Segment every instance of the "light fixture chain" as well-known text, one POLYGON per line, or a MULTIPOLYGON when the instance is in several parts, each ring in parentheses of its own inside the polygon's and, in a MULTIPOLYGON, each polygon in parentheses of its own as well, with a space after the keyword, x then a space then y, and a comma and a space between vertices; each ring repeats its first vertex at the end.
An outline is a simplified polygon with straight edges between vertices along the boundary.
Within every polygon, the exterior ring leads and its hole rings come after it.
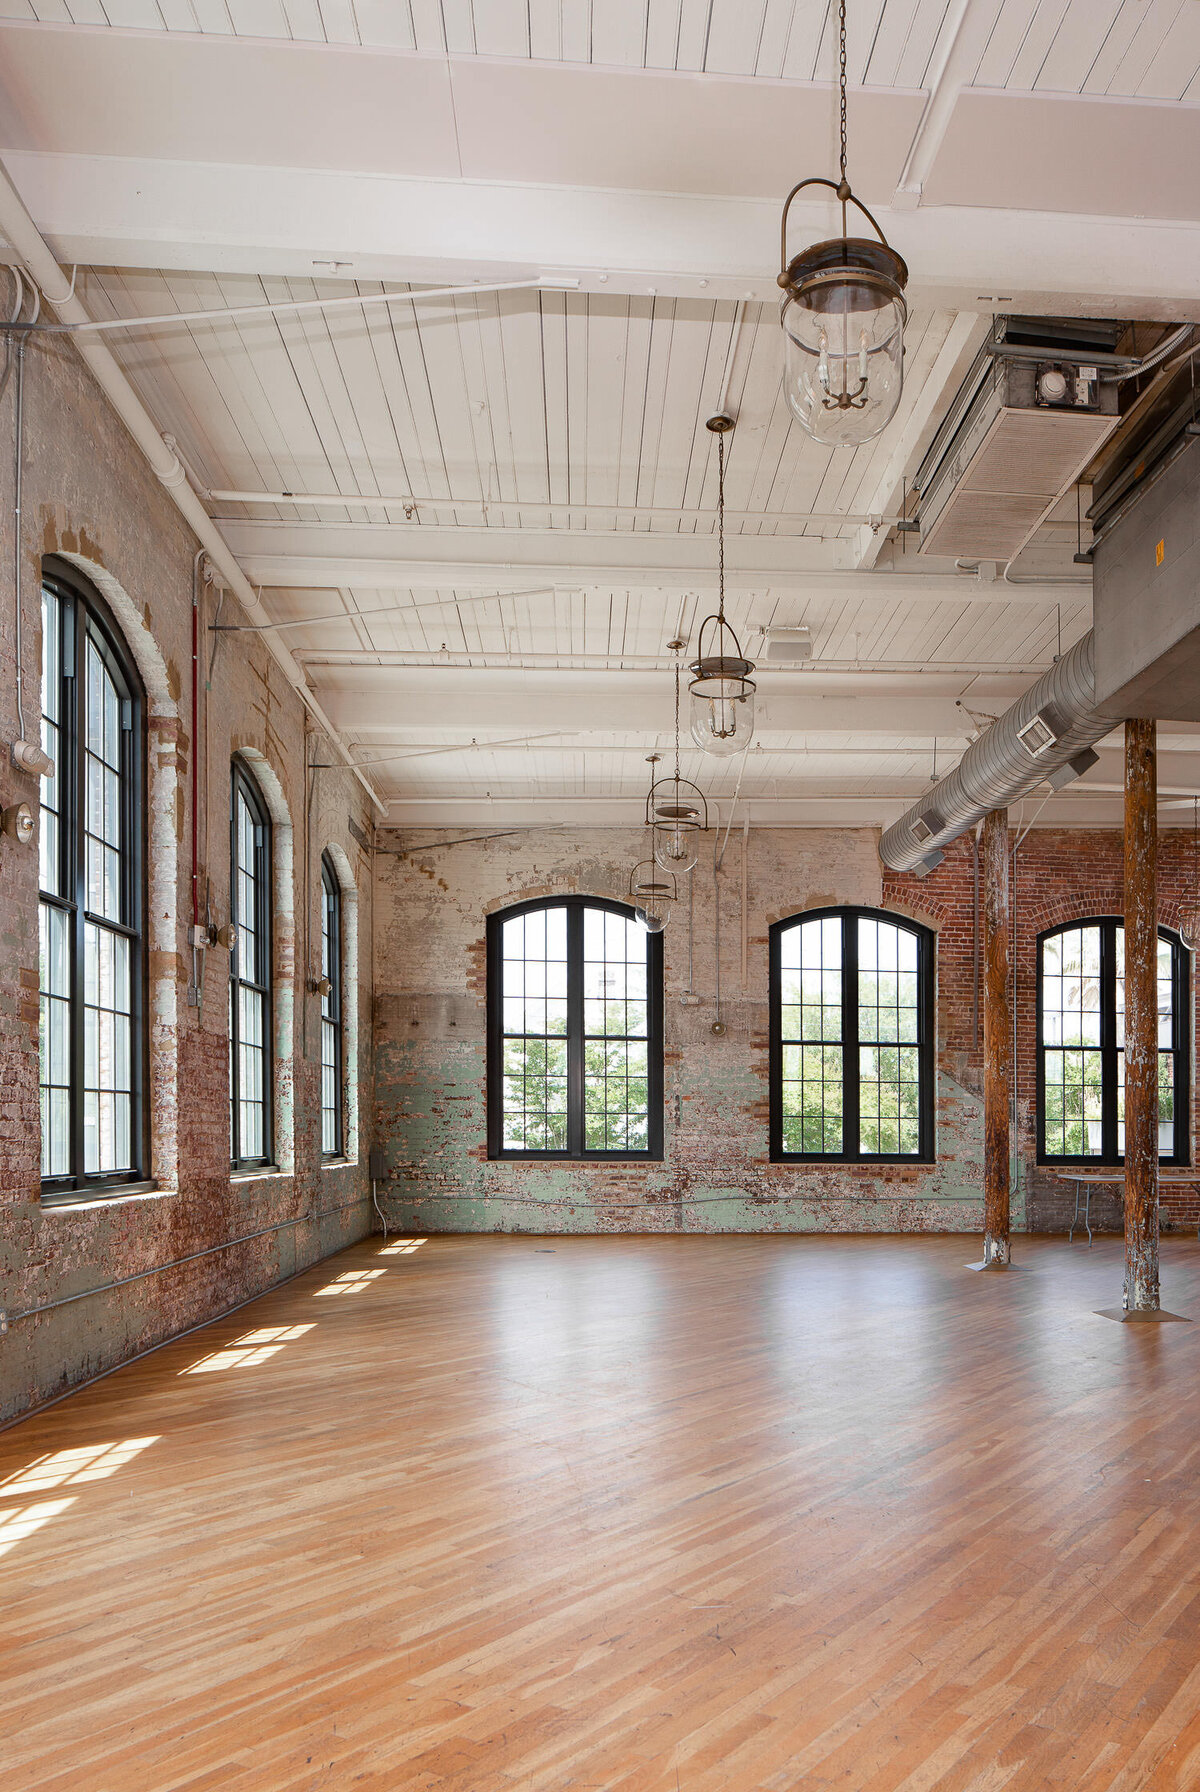
POLYGON ((674 775, 676 786, 680 780, 680 667, 678 650, 676 650, 675 663, 675 710, 674 717, 675 739, 675 762, 674 775))
POLYGON ((842 183, 846 181, 847 155, 847 58, 846 35, 846 0, 840 0, 839 11, 839 34, 840 130, 840 171, 842 183))
POLYGON ((725 446, 724 433, 718 435, 718 524, 719 546, 718 566, 719 576, 719 599, 718 616, 720 623, 724 624, 725 570, 724 510, 725 446))

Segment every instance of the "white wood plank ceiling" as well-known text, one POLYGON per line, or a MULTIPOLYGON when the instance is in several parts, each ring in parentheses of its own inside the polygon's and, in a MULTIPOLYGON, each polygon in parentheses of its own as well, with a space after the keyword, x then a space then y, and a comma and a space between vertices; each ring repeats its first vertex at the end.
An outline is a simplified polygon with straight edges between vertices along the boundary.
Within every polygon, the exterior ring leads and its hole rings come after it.
MULTIPOLYGON (((199 491, 337 728, 404 822, 635 820, 652 752, 672 753, 672 637, 694 637, 715 596, 716 452, 703 421, 723 403, 737 415, 728 462, 728 614, 756 658, 768 626, 807 625, 812 661, 760 667, 758 734, 745 764, 702 760, 684 738, 684 774, 701 779, 726 813, 735 788, 757 822, 887 822, 1090 623, 1090 589, 1076 565, 1073 505, 1042 531, 1013 578, 906 554, 887 524, 996 309, 1200 319, 1200 200, 1191 171, 1200 155, 1200 0, 850 0, 851 166, 913 270, 904 401, 884 436, 861 450, 821 451, 791 422, 781 395, 775 264, 779 200, 793 178, 833 168, 833 12, 828 0, 0 0, 0 157, 97 320, 515 279, 531 287, 433 302, 138 327, 106 338, 199 491), (302 504, 252 494, 321 494, 302 504)), ((1052 799, 1042 821, 1114 820, 1113 791, 1081 788, 1052 799)), ((1171 733, 1163 785, 1196 788, 1200 734, 1171 733)), ((1092 786, 1119 785, 1119 767, 1106 748, 1092 786)), ((825 232, 820 205, 801 213, 796 231, 825 232)))
MULTIPOLYGON (((237 37, 806 81, 823 79, 831 66, 830 0, 0 0, 0 17, 45 23, 237 37)), ((1195 96, 1200 78, 1200 9, 1193 0, 1007 0, 997 11, 969 79, 973 86, 1176 100, 1195 96)), ((924 88, 952 0, 860 0, 849 9, 849 70, 858 86, 924 88)))

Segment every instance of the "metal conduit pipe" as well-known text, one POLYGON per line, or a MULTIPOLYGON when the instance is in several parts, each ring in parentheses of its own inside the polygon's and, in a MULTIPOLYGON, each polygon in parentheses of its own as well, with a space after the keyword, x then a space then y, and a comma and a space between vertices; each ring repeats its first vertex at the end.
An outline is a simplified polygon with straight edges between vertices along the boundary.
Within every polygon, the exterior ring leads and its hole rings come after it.
MULTIPOLYGON (((227 586, 251 618, 265 630, 271 621, 228 545, 188 481, 180 461, 167 444, 110 350, 101 341, 85 338, 76 342, 78 351, 227 586)), ((5 169, 0 164, 0 230, 61 322, 75 324, 89 322, 88 314, 33 221, 5 169)), ((298 695, 347 767, 351 769, 381 815, 386 813, 386 805, 356 764, 308 685, 303 670, 282 642, 266 633, 268 648, 298 695)))
POLYGON ((898 871, 912 870, 979 822, 990 811, 1018 801, 1119 725, 1115 718, 1098 714, 1094 706, 1094 640, 1091 630, 968 747, 955 769, 907 810, 882 836, 879 853, 887 866, 898 871), (1019 735, 1039 713, 1050 719, 1056 739, 1035 757, 1019 735))

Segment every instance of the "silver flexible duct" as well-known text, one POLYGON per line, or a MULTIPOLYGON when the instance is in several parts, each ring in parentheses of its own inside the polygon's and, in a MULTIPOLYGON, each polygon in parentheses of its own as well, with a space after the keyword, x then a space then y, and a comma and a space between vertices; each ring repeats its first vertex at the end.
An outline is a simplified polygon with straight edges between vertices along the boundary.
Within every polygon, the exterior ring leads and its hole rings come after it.
MULTIPOLYGON (((918 801, 882 835, 879 852, 885 864, 896 871, 910 871, 979 822, 988 812, 1021 799, 1118 726, 1115 718, 1098 714, 1094 706, 1094 642, 1091 630, 970 745, 955 769, 918 801), (1040 715, 1055 739, 1036 757, 1020 733, 1040 715)), ((1046 731, 1038 724, 1032 744, 1046 731)))

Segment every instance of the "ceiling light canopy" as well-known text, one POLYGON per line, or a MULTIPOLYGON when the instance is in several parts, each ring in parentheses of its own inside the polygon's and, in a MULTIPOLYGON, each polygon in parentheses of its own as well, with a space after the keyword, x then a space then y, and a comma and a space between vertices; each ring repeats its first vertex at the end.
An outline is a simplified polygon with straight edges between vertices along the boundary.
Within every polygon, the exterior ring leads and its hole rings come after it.
POLYGON ((781 271, 777 280, 785 295, 780 316, 785 337, 785 389, 791 410, 810 437, 827 446, 856 446, 877 437, 896 411, 902 391, 906 263, 887 243, 875 218, 854 195, 847 178, 846 49, 845 0, 839 1, 840 180, 812 177, 800 181, 787 196, 781 220, 781 271), (811 186, 830 188, 842 205, 842 236, 815 244, 788 261, 787 228, 790 205, 798 193, 811 186), (877 234, 879 241, 848 236, 847 206, 854 205, 877 234))
POLYGON ((690 666, 690 726, 693 739, 705 752, 723 758, 745 749, 752 737, 754 725, 754 664, 744 657, 737 635, 725 618, 724 515, 725 436, 733 427, 733 418, 721 412, 709 418, 706 427, 718 437, 718 557, 719 599, 717 612, 702 621, 697 638, 697 656, 690 666))

